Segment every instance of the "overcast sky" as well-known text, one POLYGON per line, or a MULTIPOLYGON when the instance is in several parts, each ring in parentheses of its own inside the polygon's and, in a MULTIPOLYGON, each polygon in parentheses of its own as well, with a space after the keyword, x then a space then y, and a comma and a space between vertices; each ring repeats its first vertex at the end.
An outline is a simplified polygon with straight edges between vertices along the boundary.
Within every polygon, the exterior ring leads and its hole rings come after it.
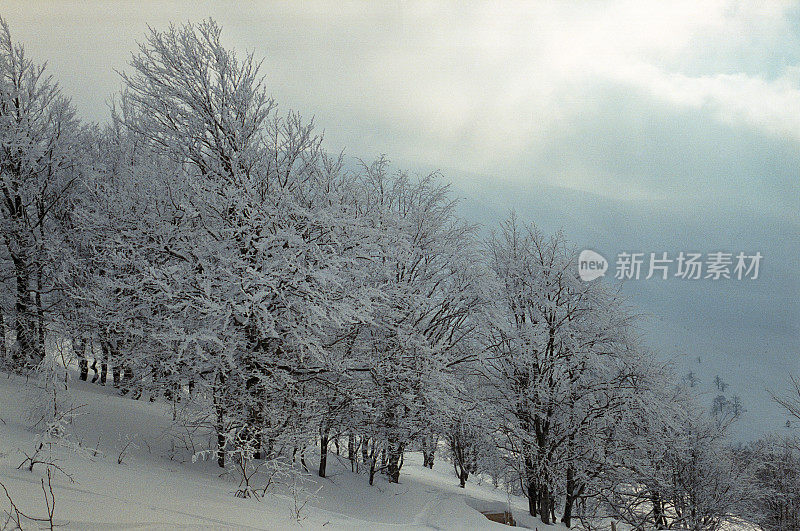
POLYGON ((5 0, 0 11, 35 60, 45 61, 86 120, 105 121, 108 100, 120 87, 119 75, 148 28, 212 17, 222 25, 224 43, 262 58, 269 88, 282 108, 299 110, 325 131, 328 147, 368 160, 384 152, 398 165, 424 171, 441 168, 463 198, 463 214, 490 227, 512 209, 549 230, 562 229, 577 245, 598 249, 612 260, 617 252, 760 252, 765 256, 759 281, 688 282, 677 279, 628 282, 625 290, 650 318, 648 338, 654 351, 678 359, 679 371, 694 370, 708 385, 717 373, 730 382, 748 410, 739 430, 744 437, 782 426, 785 417, 769 401, 766 388, 783 389, 788 371, 800 374, 800 183, 800 5, 780 2, 679 2, 403 3, 91 2, 38 2, 5 0))

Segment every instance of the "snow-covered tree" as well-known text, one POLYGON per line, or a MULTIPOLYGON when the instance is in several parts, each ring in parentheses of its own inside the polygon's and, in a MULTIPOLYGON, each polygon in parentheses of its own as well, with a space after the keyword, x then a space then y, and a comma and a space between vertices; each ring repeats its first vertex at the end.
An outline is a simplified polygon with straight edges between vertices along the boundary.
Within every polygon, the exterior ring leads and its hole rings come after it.
POLYGON ((748 445, 737 452, 739 467, 752 469, 753 475, 752 496, 748 504, 748 520, 769 530, 786 531, 800 528, 800 442, 796 437, 785 435, 780 436, 772 434, 748 445))
POLYGON ((608 290, 600 283, 584 283, 577 276, 576 255, 560 234, 548 237, 533 227, 520 228, 513 215, 488 245, 489 266, 496 276, 496 312, 487 330, 484 370, 494 389, 492 398, 501 417, 507 455, 518 460, 531 514, 548 523, 555 519, 555 505, 563 492, 565 499, 564 520, 569 523, 574 502, 582 495, 590 472, 604 457, 596 443, 613 422, 615 414, 628 407, 636 387, 636 347, 630 327, 632 318, 617 293, 608 290))
POLYGON ((83 158, 81 150, 82 131, 69 100, 63 96, 58 85, 46 72, 44 65, 38 65, 26 56, 23 46, 13 42, 7 22, 0 18, 0 196, 0 231, 3 247, 0 257, 4 279, 8 277, 13 285, 6 286, 11 300, 2 300, 1 315, 13 315, 16 340, 11 353, 10 369, 22 372, 40 363, 44 356, 45 338, 50 314, 59 296, 54 281, 59 263, 60 236, 58 222, 73 185, 80 175, 83 158))
POLYGON ((368 375, 362 379, 368 396, 360 402, 368 436, 386 455, 386 471, 391 481, 398 482, 403 452, 412 442, 430 434, 429 428, 437 412, 442 412, 445 397, 451 394, 448 387, 455 384, 452 368, 476 356, 468 340, 475 329, 472 312, 481 302, 474 281, 477 277, 473 229, 457 218, 446 186, 439 184, 437 174, 414 180, 404 174, 388 175, 388 161, 381 159, 365 168, 361 181, 366 192, 365 216, 380 235, 373 255, 362 265, 367 271, 367 282, 378 294, 367 322, 357 328, 353 344, 354 367, 368 375))
POLYGON ((153 29, 131 62, 132 72, 124 76, 132 119, 124 121, 130 133, 145 140, 149 150, 174 164, 174 174, 162 178, 158 222, 147 237, 147 267, 141 269, 142 281, 153 289, 151 312, 160 314, 156 337, 163 345, 169 370, 202 386, 212 398, 221 444, 225 434, 237 433, 228 440, 249 441, 260 455, 263 443, 274 449, 286 444, 301 445, 318 430, 320 410, 306 380, 330 370, 330 348, 340 331, 362 320, 366 308, 359 289, 345 289, 351 262, 358 259, 361 231, 340 159, 328 157, 321 148, 321 138, 295 113, 279 117, 252 54, 242 60, 220 44, 220 28, 212 20, 195 25, 173 26, 163 33, 153 29))
POLYGON ((606 515, 634 526, 661 529, 718 529, 746 515, 751 495, 752 476, 724 437, 731 420, 724 422, 705 411, 689 388, 664 380, 660 388, 653 388, 649 395, 661 399, 656 402, 643 403, 639 414, 628 416, 618 424, 617 437, 627 451, 618 453, 619 458, 608 471, 609 484, 602 494, 605 501, 606 515))

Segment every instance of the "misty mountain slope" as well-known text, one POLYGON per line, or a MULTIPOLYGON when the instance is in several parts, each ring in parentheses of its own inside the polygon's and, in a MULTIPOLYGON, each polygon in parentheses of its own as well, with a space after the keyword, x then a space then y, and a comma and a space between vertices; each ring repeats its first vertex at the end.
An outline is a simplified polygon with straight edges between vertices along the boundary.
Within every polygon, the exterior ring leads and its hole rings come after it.
POLYGON ((787 374, 796 374, 800 367, 795 336, 800 308, 800 286, 791 265, 800 249, 797 242, 775 238, 777 227, 789 225, 800 231, 794 220, 777 218, 766 212, 729 211, 690 204, 654 205, 644 200, 621 201, 588 192, 531 181, 524 183, 504 182, 448 170, 444 175, 455 180, 454 195, 460 198, 459 211, 466 220, 479 224, 487 237, 513 209, 523 223, 533 222, 547 232, 562 230, 575 247, 597 250, 610 261, 605 281, 614 281, 614 259, 619 252, 668 253, 673 259, 679 252, 758 251, 765 255, 758 280, 688 281, 673 278, 644 280, 646 262, 641 280, 627 280, 622 290, 645 320, 642 329, 648 347, 662 359, 673 361, 681 377, 691 372, 698 379, 698 390, 709 405, 717 393, 713 380, 718 376, 729 385, 727 394, 741 397, 745 411, 733 429, 740 440, 751 440, 767 432, 784 429, 787 418, 785 411, 771 400, 770 391, 780 394, 787 390, 787 374))
MULTIPOLYGON (((41 454, 73 477, 74 483, 63 473, 56 472, 52 482, 56 504, 54 520, 68 529, 173 529, 177 528, 234 529, 485 529, 503 529, 477 512, 506 509, 510 503, 518 524, 534 523, 526 514, 527 500, 508 496, 501 490, 469 481, 465 490, 459 488, 450 463, 439 456, 434 471, 422 467, 419 454, 408 453, 399 484, 391 484, 378 474, 374 486, 369 487, 366 475, 349 472, 349 461, 332 453, 328 466, 330 476, 322 480, 313 473, 314 456, 306 457, 312 472, 304 476, 295 490, 291 482, 273 486, 262 500, 236 498, 237 480, 223 473, 210 461, 192 462, 189 439, 201 450, 208 447, 208 433, 200 429, 190 436, 170 427, 173 415, 168 404, 118 397, 113 388, 72 380, 69 391, 58 391, 58 401, 66 407, 78 407, 79 414, 67 428, 66 441, 81 445, 78 453, 62 445, 41 454), (296 518, 294 489, 299 504, 308 502, 296 518)), ((16 467, 36 449, 38 428, 31 428, 40 414, 30 405, 42 402, 35 387, 21 378, 3 373, 0 379, 0 479, 21 511, 41 518, 45 512, 40 480, 44 473, 44 465, 36 465, 33 472, 16 467)), ((562 528, 535 523, 539 530, 562 528)), ((0 507, 8 507, 5 498, 0 507)))

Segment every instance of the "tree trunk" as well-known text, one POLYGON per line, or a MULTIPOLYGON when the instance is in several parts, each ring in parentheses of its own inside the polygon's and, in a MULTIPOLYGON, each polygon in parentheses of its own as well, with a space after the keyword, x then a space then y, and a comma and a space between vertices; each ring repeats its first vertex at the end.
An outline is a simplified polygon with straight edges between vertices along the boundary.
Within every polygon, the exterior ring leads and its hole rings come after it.
POLYGON ((12 358, 14 365, 13 369, 18 372, 23 372, 39 363, 42 357, 37 346, 33 303, 31 299, 27 268, 23 259, 15 256, 14 261, 16 277, 16 301, 15 305, 16 315, 16 349, 12 358))
POLYGON ((123 383, 121 391, 122 395, 125 395, 132 390, 133 384, 133 380, 134 376, 133 369, 127 366, 123 366, 122 373, 122 383, 123 383))
POLYGON ((246 423, 242 430, 242 438, 246 443, 251 444, 254 450, 253 459, 261 459, 262 441, 262 435, 265 425, 262 410, 262 398, 263 388, 261 385, 260 370, 257 364, 251 361, 247 361, 247 372, 252 375, 246 379, 245 385, 245 389, 249 399, 247 406, 247 416, 246 423))
POLYGON ((220 468, 225 468, 225 448, 226 442, 224 433, 221 431, 221 427, 218 425, 222 422, 221 417, 221 413, 218 413, 218 417, 217 420, 218 424, 217 443, 217 450, 216 454, 217 458, 217 463, 220 468))
POLYGON ((45 352, 45 333, 44 310, 41 298, 42 285, 41 280, 41 270, 39 270, 36 277, 37 289, 35 295, 35 300, 37 316, 37 330, 38 332, 37 341, 43 357, 45 352))
POLYGON ((431 469, 433 468, 436 448, 438 444, 438 435, 424 436, 422 442, 423 466, 431 469))
POLYGON ((365 465, 368 463, 369 455, 369 448, 368 448, 370 440, 368 437, 362 435, 360 444, 361 448, 362 457, 362 461, 365 465))
POLYGON ((220 373, 217 376, 217 381, 214 387, 212 396, 216 415, 217 449, 216 453, 218 466, 221 468, 225 468, 225 448, 226 442, 225 438, 224 417, 224 406, 222 398, 222 386, 225 380, 225 376, 220 373))
POLYGON ((350 462, 351 466, 351 473, 356 471, 355 465, 356 461, 355 437, 353 433, 348 433, 348 458, 350 462))
POLYGON ((72 339, 73 350, 78 359, 80 374, 80 379, 83 381, 87 381, 89 368, 88 359, 85 353, 85 344, 82 338, 77 336, 72 339))
POLYGON ((529 512, 533 517, 537 516, 538 512, 537 510, 538 506, 538 491, 537 486, 535 480, 530 479, 532 480, 528 480, 528 490, 529 512))
POLYGON ((460 487, 465 489, 465 485, 468 479, 469 473, 469 472, 466 468, 462 467, 459 475, 460 487))
POLYGON ((373 439, 371 446, 371 452, 369 452, 368 462, 370 467, 369 472, 369 483, 371 486, 374 484, 374 480, 377 458, 377 442, 373 439))
POLYGON ((657 492, 652 494, 651 495, 651 500, 653 507, 654 524, 656 529, 664 529, 666 526, 665 518, 663 514, 661 500, 660 496, 657 492))
POLYGON ((575 499, 576 488, 574 476, 574 470, 571 466, 567 468, 566 475, 566 492, 564 512, 561 521, 567 528, 571 527, 571 521, 573 504, 575 499))
POLYGON ((543 523, 547 525, 551 524, 551 498, 550 493, 546 485, 542 485, 539 489, 540 500, 539 501, 540 517, 543 523))
POLYGON ((392 441, 387 444, 387 449, 385 454, 387 461, 386 468, 389 481, 393 483, 399 483, 399 475, 401 467, 402 456, 404 449, 404 443, 400 442, 393 443, 392 441))
POLYGON ((369 460, 369 485, 371 486, 374 484, 375 470, 376 461, 374 457, 369 460))
POLYGON ((108 369, 108 363, 110 355, 110 348, 105 340, 100 342, 101 349, 102 355, 101 353, 100 368, 99 382, 102 386, 106 384, 108 369))
POLYGON ((300 450, 300 458, 301 464, 304 470, 307 472, 309 471, 307 464, 305 460, 305 446, 303 446, 300 450))
POLYGON ((449 441, 453 456, 452 462, 461 487, 464 488, 469 475, 469 468, 467 453, 461 437, 456 430, 450 433, 449 441))
POLYGON ((329 435, 329 429, 327 425, 323 422, 324 425, 320 427, 320 457, 319 468, 318 473, 319 477, 326 478, 326 468, 328 451, 329 435))
POLYGON ((0 358, 2 361, 2 365, 4 365, 9 361, 7 358, 6 335, 4 316, 0 307, 0 358))
POLYGON ((532 451, 528 445, 525 445, 524 451, 526 456, 525 459, 525 476, 527 483, 527 495, 529 503, 529 512, 531 516, 537 516, 538 512, 538 503, 539 499, 538 488, 538 481, 531 456, 532 451))

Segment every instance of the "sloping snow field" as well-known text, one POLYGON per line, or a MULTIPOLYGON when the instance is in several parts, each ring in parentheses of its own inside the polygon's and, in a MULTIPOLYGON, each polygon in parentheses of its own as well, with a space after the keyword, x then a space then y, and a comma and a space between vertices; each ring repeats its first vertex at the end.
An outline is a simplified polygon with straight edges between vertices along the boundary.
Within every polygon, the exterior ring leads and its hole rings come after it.
MULTIPOLYGON (((289 482, 271 487, 265 497, 244 499, 233 496, 239 481, 231 474, 224 475, 212 461, 191 461, 192 453, 209 447, 209 432, 199 429, 190 436, 173 427, 171 405, 119 397, 114 389, 71 379, 68 391, 57 391, 61 407, 79 406, 79 414, 67 429, 67 440, 80 444, 80 452, 62 446, 44 454, 74 480, 57 471, 53 477, 56 523, 72 529, 503 529, 508 527, 487 520, 478 510, 499 512, 510 507, 518 524, 541 530, 564 528, 542 525, 526 514, 526 499, 508 496, 503 490, 470 482, 465 489, 460 489, 449 462, 438 456, 434 471, 421 467, 421 454, 407 453, 399 484, 390 484, 379 474, 371 488, 366 475, 349 472, 349 461, 331 452, 326 479, 312 473, 302 477, 298 487, 289 482), (296 517, 295 504, 307 503, 296 517)), ((0 479, 21 511, 33 516, 44 517, 46 512, 40 480, 45 474, 44 465, 37 465, 32 472, 17 468, 37 447, 37 437, 44 425, 31 428, 41 416, 40 409, 47 397, 22 378, 0 372, 0 479)), ((0 489, 0 511, 10 508, 0 489)), ((309 454, 309 466, 316 460, 309 454)))

